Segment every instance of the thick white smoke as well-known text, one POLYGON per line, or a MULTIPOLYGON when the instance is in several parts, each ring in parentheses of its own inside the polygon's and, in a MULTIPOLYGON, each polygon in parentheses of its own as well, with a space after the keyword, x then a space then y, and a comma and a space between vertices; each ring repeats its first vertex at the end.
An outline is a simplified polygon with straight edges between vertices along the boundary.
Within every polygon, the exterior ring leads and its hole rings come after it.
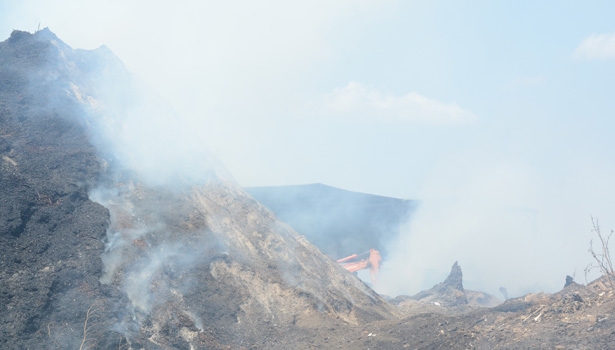
POLYGON ((190 207, 190 191, 211 181, 234 182, 226 169, 209 151, 199 130, 191 130, 171 107, 133 76, 111 52, 104 47, 92 51, 74 50, 63 44, 47 29, 35 34, 43 40, 51 40, 49 63, 60 73, 50 88, 61 97, 50 99, 51 108, 62 111, 64 107, 62 98, 68 98, 80 106, 76 121, 82 124, 106 166, 98 181, 98 186, 90 190, 89 198, 109 209, 111 220, 107 234, 105 251, 102 255, 103 271, 100 282, 120 287, 129 302, 126 309, 132 316, 118 323, 119 330, 131 328, 137 314, 149 314, 154 306, 164 303, 173 293, 180 295, 192 283, 180 279, 174 286, 167 285, 171 275, 181 276, 194 267, 208 255, 204 251, 216 251, 218 243, 207 229, 203 219, 196 216, 194 208, 190 207))
POLYGON ((95 139, 103 154, 107 155, 117 162, 116 166, 134 173, 138 179, 152 186, 177 186, 181 184, 197 184, 219 176, 230 179, 230 175, 221 164, 210 152, 199 130, 190 129, 183 119, 178 116, 170 106, 143 85, 134 79, 128 87, 118 87, 118 80, 110 79, 102 79, 97 88, 102 99, 97 101, 90 120, 95 139), (119 97, 117 92, 118 88, 123 96, 119 97))
MULTIPOLYGON (((464 286, 469 289, 485 291, 501 298, 499 287, 505 287, 511 297, 531 292, 555 292, 563 287, 566 275, 574 276, 578 283, 586 282, 584 270, 592 261, 588 248, 592 237, 590 215, 608 215, 608 198, 600 198, 600 191, 591 186, 564 187, 580 173, 571 173, 564 183, 536 173, 528 162, 517 160, 478 159, 467 157, 442 165, 433 175, 423 194, 425 199, 395 240, 389 244, 392 253, 385 265, 378 291, 388 295, 412 294, 431 287, 445 279, 454 261, 458 261, 464 273, 464 286), (589 212, 587 208, 595 208, 596 212, 589 212)), ((596 277, 595 273, 587 276, 588 281, 596 277)), ((610 187, 607 181, 601 184, 610 187)))

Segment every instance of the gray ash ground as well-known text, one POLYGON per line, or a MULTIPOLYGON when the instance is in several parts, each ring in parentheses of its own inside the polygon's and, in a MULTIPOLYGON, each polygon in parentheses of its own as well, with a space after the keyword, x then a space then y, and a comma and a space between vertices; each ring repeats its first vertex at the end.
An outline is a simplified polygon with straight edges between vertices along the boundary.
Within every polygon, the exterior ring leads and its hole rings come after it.
MULTIPOLYGON (((612 289, 603 279, 586 286, 572 284, 556 294, 527 295, 492 308, 473 306, 468 292, 462 288, 460 272, 428 292, 387 302, 305 240, 232 182, 217 180, 179 192, 169 192, 126 180, 115 182, 109 175, 115 161, 92 145, 92 131, 82 117, 87 105, 70 93, 70 82, 94 95, 96 66, 109 58, 109 53, 72 50, 46 29, 33 34, 16 31, 0 45, 0 349, 480 349, 615 349, 615 297, 612 289), (101 205, 89 197, 95 188, 114 188, 115 197, 101 205), (121 239, 122 245, 111 245, 113 237, 121 239), (112 269, 109 261, 119 257, 112 269)), ((115 61, 106 66, 121 70, 115 61)))

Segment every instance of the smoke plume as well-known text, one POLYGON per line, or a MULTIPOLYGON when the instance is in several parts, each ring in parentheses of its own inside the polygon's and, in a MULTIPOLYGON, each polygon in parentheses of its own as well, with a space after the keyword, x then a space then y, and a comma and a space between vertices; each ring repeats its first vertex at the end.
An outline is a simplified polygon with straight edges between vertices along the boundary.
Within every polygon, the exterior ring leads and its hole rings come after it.
MULTIPOLYGON (((579 283, 596 278, 596 273, 585 276, 584 269, 592 261, 588 249, 592 237, 590 215, 607 215, 609 206, 608 198, 600 198, 600 189, 591 187, 564 188, 563 184, 537 173, 529 163, 521 160, 501 160, 490 158, 463 157, 440 166, 431 177, 431 181, 424 189, 422 202, 400 233, 398 238, 390 242, 391 256, 385 263, 379 291, 385 294, 413 294, 433 286, 445 278, 453 262, 458 260, 464 271, 464 286, 469 289, 485 291, 501 298, 499 287, 505 287, 512 298, 530 292, 555 292, 563 287, 566 275, 574 276, 579 283), (593 207, 597 211, 592 213, 583 210, 593 207)), ((584 170, 569 174, 573 178, 583 176, 584 170)), ((611 188, 607 181, 600 181, 601 185, 611 188)))

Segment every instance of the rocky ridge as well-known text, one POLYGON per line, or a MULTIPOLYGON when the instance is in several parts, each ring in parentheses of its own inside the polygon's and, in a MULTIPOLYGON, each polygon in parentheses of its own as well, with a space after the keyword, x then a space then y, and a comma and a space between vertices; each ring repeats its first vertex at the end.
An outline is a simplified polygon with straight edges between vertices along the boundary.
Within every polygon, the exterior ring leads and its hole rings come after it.
POLYGON ((43 344, 51 348, 151 348, 287 348, 293 334, 305 327, 324 327, 335 322, 354 325, 398 316, 398 311, 283 223, 229 179, 212 170, 204 181, 173 188, 148 184, 112 153, 104 134, 100 134, 101 121, 120 123, 111 112, 131 112, 137 85, 123 66, 105 47, 93 51, 73 50, 46 28, 33 34, 16 31, 0 45, 0 132, 1 180, 0 243, 2 247, 0 338, 2 348, 35 348, 43 344), (99 86, 112 83, 119 85, 110 92, 99 86))

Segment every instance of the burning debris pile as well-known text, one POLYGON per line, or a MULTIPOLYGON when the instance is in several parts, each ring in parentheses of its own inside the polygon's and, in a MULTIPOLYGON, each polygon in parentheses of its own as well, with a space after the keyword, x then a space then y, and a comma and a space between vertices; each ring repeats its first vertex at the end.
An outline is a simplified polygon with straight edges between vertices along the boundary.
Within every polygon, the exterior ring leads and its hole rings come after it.
POLYGON ((132 141, 147 135, 172 141, 178 128, 171 114, 160 115, 160 108, 140 105, 146 100, 139 85, 111 52, 104 47, 93 51, 73 50, 46 28, 33 34, 16 31, 0 45, 0 241, 2 247, 0 285, 0 348, 36 348, 44 344, 50 348, 210 348, 245 347, 289 348, 287 343, 302 328, 324 327, 335 322, 358 324, 397 316, 399 312, 283 223, 241 189, 208 154, 166 144, 164 149, 154 147, 161 142, 132 141), (138 125, 132 115, 144 116, 148 123, 138 125), (165 133, 157 134, 152 125, 164 126, 165 133), (189 171, 182 172, 182 165, 198 164, 189 171), (138 149, 144 142, 154 150, 138 149))

